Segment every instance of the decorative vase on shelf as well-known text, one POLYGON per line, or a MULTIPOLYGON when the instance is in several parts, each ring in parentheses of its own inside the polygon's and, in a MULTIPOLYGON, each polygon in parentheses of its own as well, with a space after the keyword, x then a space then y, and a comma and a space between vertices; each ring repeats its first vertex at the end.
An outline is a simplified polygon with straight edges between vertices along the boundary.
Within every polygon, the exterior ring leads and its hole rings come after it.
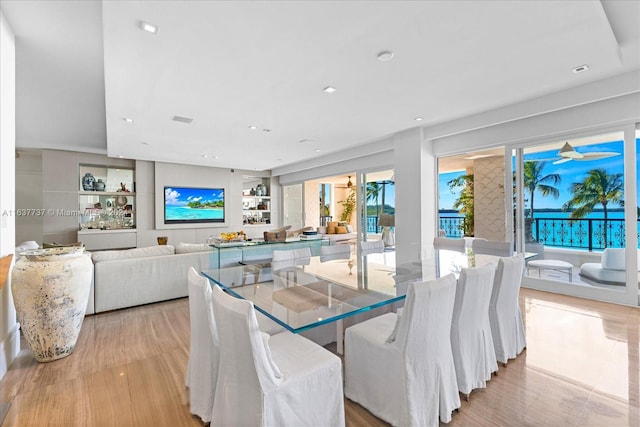
POLYGON ((94 189, 95 178, 94 177, 91 173, 86 173, 82 178, 82 184, 83 190, 88 191, 93 191, 94 189))
POLYGON ((105 191, 105 189, 106 185, 102 179, 98 179, 95 183, 94 181, 93 187, 95 191, 105 191))
POLYGON ((69 356, 74 350, 84 318, 88 302, 93 272, 93 266, 90 256, 84 253, 84 247, 58 247, 22 252, 12 271, 11 288, 18 321, 28 346, 38 362, 48 362, 69 356))
POLYGON ((267 190, 266 185, 262 184, 258 184, 256 187, 256 196, 267 196, 267 190))

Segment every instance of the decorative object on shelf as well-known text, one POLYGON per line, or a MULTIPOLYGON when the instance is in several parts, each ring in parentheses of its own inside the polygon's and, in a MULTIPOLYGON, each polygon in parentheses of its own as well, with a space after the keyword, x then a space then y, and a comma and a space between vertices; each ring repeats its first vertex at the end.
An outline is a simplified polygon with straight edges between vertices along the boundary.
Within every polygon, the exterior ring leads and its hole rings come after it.
POLYGON ((94 190, 97 191, 105 191, 106 185, 102 179, 98 179, 98 180, 94 182, 93 187, 94 190))
POLYGON ((255 188, 251 188, 250 193, 251 196, 255 196, 256 195, 256 191, 255 188))
POLYGON ((126 196, 116 196, 115 199, 115 205, 119 208, 123 208, 128 202, 128 200, 126 196))
POLYGON ((92 174, 87 172, 82 178, 82 184, 83 190, 88 191, 93 191, 94 189, 95 178, 92 174))
POLYGON ((116 191, 119 192, 129 192, 131 191, 126 188, 126 184, 123 182, 120 183, 120 188, 116 191))
POLYGON ((258 184, 256 187, 256 196, 267 196, 267 190, 266 185, 262 184, 258 184))
POLYGON ((89 296, 93 272, 93 264, 89 255, 84 253, 84 247, 75 246, 41 249, 23 252, 15 264, 12 273, 11 288, 18 321, 28 346, 32 350, 37 361, 44 362, 56 360, 67 356, 73 352, 84 318, 89 296))
POLYGON ((168 241, 168 237, 166 236, 160 236, 156 238, 159 245, 167 245, 168 241))

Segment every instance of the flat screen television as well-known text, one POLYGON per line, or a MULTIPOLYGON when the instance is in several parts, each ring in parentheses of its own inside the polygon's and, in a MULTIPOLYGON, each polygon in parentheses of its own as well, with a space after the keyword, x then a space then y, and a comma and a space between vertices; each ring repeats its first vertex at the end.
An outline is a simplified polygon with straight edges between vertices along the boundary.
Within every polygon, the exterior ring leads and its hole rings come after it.
POLYGON ((204 188, 186 187, 164 186, 164 224, 212 223, 223 223, 225 220, 225 193, 223 188, 204 188))

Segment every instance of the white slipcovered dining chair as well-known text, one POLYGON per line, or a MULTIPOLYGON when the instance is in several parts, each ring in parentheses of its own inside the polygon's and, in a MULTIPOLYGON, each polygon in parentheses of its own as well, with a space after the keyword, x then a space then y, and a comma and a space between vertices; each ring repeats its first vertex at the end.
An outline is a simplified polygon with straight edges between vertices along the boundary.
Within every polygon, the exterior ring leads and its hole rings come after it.
POLYGON ((341 245, 320 246, 320 261, 324 262, 337 259, 349 259, 351 255, 351 246, 348 244, 339 244, 341 245))
POLYGON ((211 291, 208 279, 201 275, 191 266, 188 271, 188 284, 190 327, 190 349, 187 369, 186 384, 189 389, 189 401, 191 413, 201 418, 202 422, 210 422, 213 408, 213 402, 218 371, 219 349, 217 334, 215 324, 210 326, 210 317, 207 312, 211 307, 206 301, 205 295, 211 291))
POLYGON ((472 242, 472 251, 476 254, 482 254, 499 256, 504 257, 508 257, 513 255, 514 251, 512 242, 492 241, 481 239, 474 239, 472 242))
POLYGON ((496 271, 489 309, 489 316, 492 335, 497 361, 506 366, 508 359, 515 358, 526 346, 525 332, 519 305, 519 292, 524 270, 524 259, 521 254, 511 257, 503 257, 499 259, 496 271))
POLYGON ((361 255, 367 255, 373 253, 383 253, 385 248, 384 241, 380 240, 371 240, 367 241, 361 241, 360 244, 361 255))
POLYGON ((272 256, 272 262, 271 264, 274 275, 274 281, 278 281, 284 276, 287 280, 291 275, 293 283, 297 281, 298 266, 310 264, 311 258, 311 250, 308 246, 303 248, 288 250, 274 250, 272 256))
POLYGON ((236 298, 224 293, 217 285, 212 288, 212 299, 220 344, 220 366, 225 368, 219 370, 211 426, 345 426, 344 403, 342 383, 342 368, 340 359, 326 349, 299 335, 285 332, 270 336, 259 331, 253 305, 250 301, 236 298))
POLYGON ((435 237, 433 241, 434 249, 450 250, 460 252, 465 252, 465 239, 455 239, 435 237))
POLYGON ((498 370, 489 319, 489 306, 491 298, 495 268, 493 262, 480 267, 462 269, 457 284, 451 331, 451 342, 457 380, 458 389, 469 401, 469 395, 473 389, 486 387, 486 381, 490 380, 492 373, 498 370))
POLYGON ((395 426, 438 426, 438 418, 445 423, 451 421, 451 412, 460 406, 460 402, 451 347, 450 332, 455 295, 456 281, 453 273, 436 280, 409 284, 402 317, 391 312, 368 320, 345 329, 345 396, 369 410, 373 414, 395 426))
POLYGON ((289 250, 273 250, 272 257, 272 261, 276 262, 279 261, 287 261, 306 258, 310 258, 312 256, 310 247, 301 248, 289 250))

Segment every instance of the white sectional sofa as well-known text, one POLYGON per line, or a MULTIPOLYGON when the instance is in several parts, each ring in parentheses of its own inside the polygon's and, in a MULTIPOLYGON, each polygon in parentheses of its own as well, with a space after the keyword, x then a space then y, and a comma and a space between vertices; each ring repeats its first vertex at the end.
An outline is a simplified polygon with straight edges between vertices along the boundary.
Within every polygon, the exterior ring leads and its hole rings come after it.
MULTIPOLYGON (((187 273, 189 267, 193 266, 199 271, 217 267, 217 257, 213 258, 211 248, 205 244, 181 244, 175 247, 170 245, 148 247, 117 251, 104 251, 91 253, 94 264, 94 280, 87 311, 90 314, 188 296, 187 273)), ((225 250, 221 258, 221 265, 233 265, 242 260, 242 250, 225 250)))
POLYGON ((311 247, 312 255, 319 255, 320 247, 325 242, 317 241, 299 242, 240 247, 229 247, 219 250, 212 248, 207 244, 197 244, 181 243, 175 246, 164 245, 113 251, 99 251, 91 254, 94 265, 94 276, 87 310, 87 314, 97 313, 188 296, 187 273, 189 267, 193 266, 197 271, 218 268, 218 260, 221 266, 238 265, 239 262, 254 262, 271 258, 273 249, 293 249, 305 246, 311 247))
POLYGON ((321 226, 317 228, 318 235, 320 235, 322 239, 328 239, 331 243, 331 245, 335 244, 339 242, 344 243, 352 239, 357 239, 357 233, 353 231, 350 226, 348 228, 349 232, 345 233, 335 234, 336 233, 331 234, 327 233, 327 227, 321 226))

